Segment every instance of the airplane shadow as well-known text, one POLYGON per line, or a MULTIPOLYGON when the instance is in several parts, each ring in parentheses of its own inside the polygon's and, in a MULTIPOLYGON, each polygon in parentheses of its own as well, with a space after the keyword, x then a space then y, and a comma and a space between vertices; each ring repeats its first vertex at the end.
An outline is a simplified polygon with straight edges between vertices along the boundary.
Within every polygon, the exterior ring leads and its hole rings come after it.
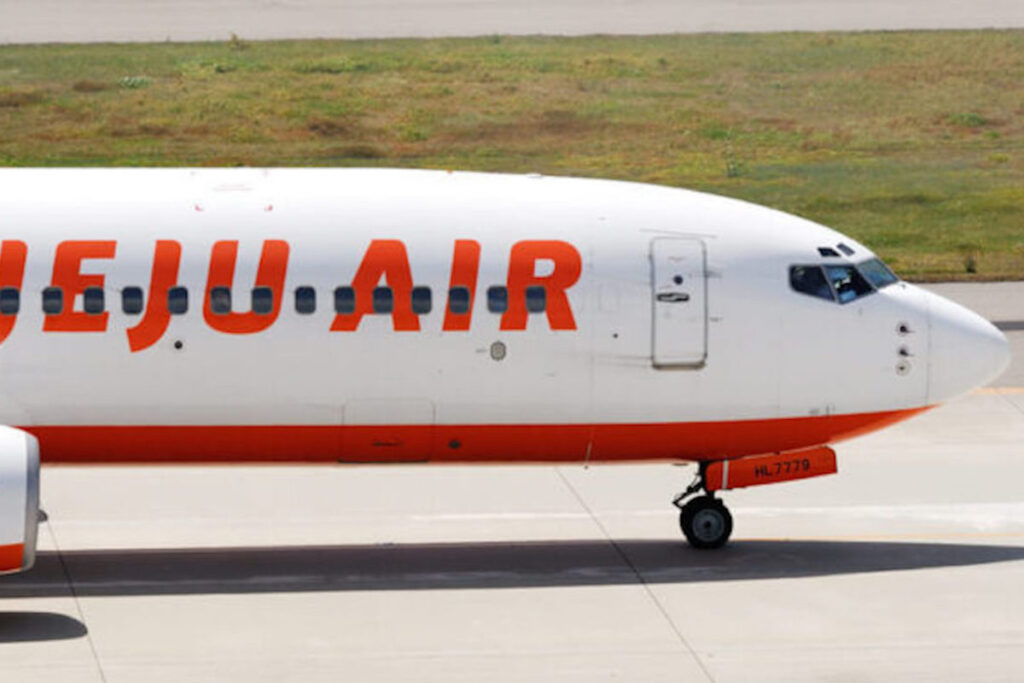
POLYGON ((88 632, 86 626, 78 620, 64 614, 44 612, 0 612, 0 644, 10 643, 52 641, 79 638, 85 636, 88 632))
MULTIPOLYGON (((806 577, 968 566, 1024 559, 1024 547, 932 543, 756 540, 736 541, 721 551, 694 551, 678 540, 630 540, 611 542, 600 540, 232 548, 66 551, 62 555, 77 596, 116 596, 489 588, 621 585, 643 581, 653 584, 690 583, 806 577)), ((0 598, 66 596, 71 592, 57 553, 41 552, 33 571, 0 579, 0 598)))

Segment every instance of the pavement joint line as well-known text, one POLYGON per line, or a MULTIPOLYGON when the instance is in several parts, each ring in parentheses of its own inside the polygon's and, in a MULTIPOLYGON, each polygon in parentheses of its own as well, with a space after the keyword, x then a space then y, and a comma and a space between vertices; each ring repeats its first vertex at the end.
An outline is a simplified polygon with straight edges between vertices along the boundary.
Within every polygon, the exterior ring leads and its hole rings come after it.
POLYGON ((1024 387, 983 387, 970 393, 977 395, 1009 395, 1024 394, 1024 387))
POLYGON ((81 622, 86 627, 86 637, 101 683, 107 683, 107 679, 99 657, 91 631, 88 626, 74 582, 59 543, 50 518, 48 518, 44 523, 53 544, 62 572, 67 583, 68 589, 75 605, 75 609, 81 622))
MULTIPOLYGON (((1009 398, 1009 394, 1005 393, 1001 393, 1000 395, 1003 401, 1009 405, 1014 409, 1024 415, 1024 406, 1019 405, 1009 398)), ((1023 391, 1018 393, 1024 393, 1023 391)))
POLYGON ((636 577, 640 585, 677 638, 696 663, 709 682, 716 682, 702 659, 685 637, 666 609, 659 600, 639 570, 621 547, 610 534, 604 525, 565 475, 560 467, 554 467, 555 472, 572 495, 593 521, 607 541, 611 544, 615 551, 636 577))

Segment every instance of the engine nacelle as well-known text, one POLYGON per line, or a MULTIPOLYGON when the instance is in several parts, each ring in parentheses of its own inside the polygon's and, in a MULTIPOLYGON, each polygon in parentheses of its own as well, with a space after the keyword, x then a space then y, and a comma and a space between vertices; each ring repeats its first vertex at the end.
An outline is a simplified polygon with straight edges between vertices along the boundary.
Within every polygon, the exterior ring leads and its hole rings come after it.
POLYGON ((35 559, 39 509, 39 445, 35 437, 21 430, 0 426, 0 573, 25 571, 33 566, 35 559))

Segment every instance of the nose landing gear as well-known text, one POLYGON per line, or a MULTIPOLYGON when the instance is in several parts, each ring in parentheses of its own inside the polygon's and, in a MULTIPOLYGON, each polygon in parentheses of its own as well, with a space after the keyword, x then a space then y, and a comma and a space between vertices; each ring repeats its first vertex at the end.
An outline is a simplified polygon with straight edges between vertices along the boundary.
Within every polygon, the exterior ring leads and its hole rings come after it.
POLYGON ((697 549, 715 549, 723 547, 728 541, 733 527, 732 516, 722 501, 714 497, 714 492, 707 490, 705 477, 707 464, 701 463, 696 477, 686 490, 675 497, 672 502, 680 511, 680 527, 690 545, 697 549), (702 491, 705 492, 684 503, 687 498, 702 491))
POLYGON ((704 495, 694 498, 684 505, 680 506, 680 526, 690 545, 697 549, 715 549, 723 547, 727 542, 731 534, 733 525, 732 516, 722 501, 709 495, 704 495))

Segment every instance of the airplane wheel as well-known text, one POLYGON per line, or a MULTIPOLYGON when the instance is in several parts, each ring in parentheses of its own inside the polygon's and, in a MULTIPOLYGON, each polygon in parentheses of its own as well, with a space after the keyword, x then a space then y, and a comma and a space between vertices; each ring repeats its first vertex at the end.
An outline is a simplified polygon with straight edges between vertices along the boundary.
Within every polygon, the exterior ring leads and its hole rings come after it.
POLYGON ((700 496, 690 501, 682 507, 680 515, 680 526, 689 543, 696 549, 715 549, 720 548, 726 544, 731 534, 733 523, 731 515, 728 510, 722 502, 709 496, 700 496))

